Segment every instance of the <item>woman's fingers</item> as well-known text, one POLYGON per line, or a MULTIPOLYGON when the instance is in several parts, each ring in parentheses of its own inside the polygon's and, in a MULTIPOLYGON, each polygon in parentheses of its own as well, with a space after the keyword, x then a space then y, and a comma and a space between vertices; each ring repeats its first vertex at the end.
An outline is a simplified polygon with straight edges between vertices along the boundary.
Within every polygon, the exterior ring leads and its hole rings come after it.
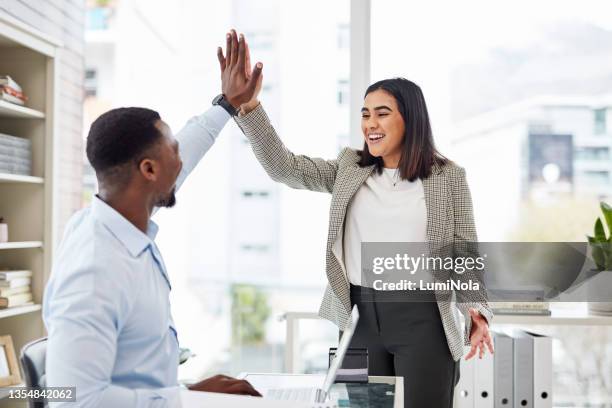
POLYGON ((473 342, 471 346, 471 348, 469 352, 465 357, 465 360, 469 360, 471 358, 476 354, 477 348, 477 342, 473 342))
POLYGON ((485 335, 484 341, 488 348, 491 354, 495 354, 494 353, 493 343, 489 332, 487 331, 485 335))
POLYGON ((250 94, 253 95, 256 91, 257 90, 258 86, 261 87, 261 83, 260 78, 262 77, 262 73, 263 65, 260 61, 255 66, 249 79, 247 83, 247 87, 250 94))
POLYGON ((245 77, 248 79, 246 80, 250 79, 251 73, 251 67, 250 52, 248 44, 248 43, 245 39, 245 50, 246 54, 245 61, 245 77))

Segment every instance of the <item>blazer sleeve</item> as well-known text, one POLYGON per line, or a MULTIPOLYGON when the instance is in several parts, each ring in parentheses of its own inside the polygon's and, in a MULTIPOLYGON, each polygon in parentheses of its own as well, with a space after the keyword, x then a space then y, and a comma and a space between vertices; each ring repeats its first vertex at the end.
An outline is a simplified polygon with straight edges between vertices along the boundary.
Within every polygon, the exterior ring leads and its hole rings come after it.
MULTIPOLYGON (((454 210, 454 251, 456 257, 467 257, 476 258, 480 256, 478 250, 478 241, 474 218, 471 194, 467 183, 465 169, 457 167, 454 174, 451 178, 451 186, 454 210)), ((465 318, 464 345, 470 345, 471 318, 468 309, 474 308, 491 324, 493 317, 493 312, 489 306, 486 291, 482 277, 483 271, 475 272, 467 269, 461 276, 460 280, 478 282, 480 290, 457 290, 457 306, 465 318)))
POLYGON ((333 189, 338 168, 338 160, 327 160, 294 154, 284 145, 275 130, 261 104, 259 104, 255 109, 243 116, 236 116, 235 121, 248 139, 256 157, 268 175, 275 181, 280 182, 292 188, 331 193, 333 189))

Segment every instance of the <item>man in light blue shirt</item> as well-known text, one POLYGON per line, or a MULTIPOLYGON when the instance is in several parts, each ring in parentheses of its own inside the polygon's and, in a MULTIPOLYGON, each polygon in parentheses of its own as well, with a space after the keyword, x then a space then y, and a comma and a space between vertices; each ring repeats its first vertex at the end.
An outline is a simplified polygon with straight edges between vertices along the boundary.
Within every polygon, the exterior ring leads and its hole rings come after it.
MULTIPOLYGON (((91 206, 75 214, 69 222, 44 296, 43 315, 48 332, 46 376, 48 386, 76 387, 77 402, 65 406, 100 407, 164 407, 177 396, 178 341, 169 303, 170 280, 161 255, 154 241, 158 228, 150 219, 156 207, 171 207, 175 202, 175 191, 212 145, 217 136, 237 107, 251 98, 262 69, 259 63, 246 83, 223 78, 223 97, 215 99, 216 106, 189 121, 175 138, 156 112, 143 108, 119 108, 105 113, 92 124, 87 141, 87 154, 99 180, 99 191, 91 206)), ((223 376, 216 376, 189 387, 193 390, 258 395, 249 383, 223 376)), ((228 41, 228 65, 244 71, 246 42, 233 32, 228 41)))

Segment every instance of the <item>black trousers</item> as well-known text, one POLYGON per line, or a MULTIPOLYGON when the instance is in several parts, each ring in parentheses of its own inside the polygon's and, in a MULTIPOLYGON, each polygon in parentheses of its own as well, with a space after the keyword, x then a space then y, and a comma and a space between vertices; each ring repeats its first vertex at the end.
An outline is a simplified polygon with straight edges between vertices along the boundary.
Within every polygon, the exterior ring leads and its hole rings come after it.
POLYGON ((369 359, 369 375, 390 376, 402 376, 404 380, 404 399, 406 408, 452 408, 454 389, 459 379, 459 362, 454 362, 448 346, 439 311, 434 295, 425 293, 413 294, 409 291, 384 293, 367 288, 351 285, 351 303, 359 308, 360 319, 351 342, 351 347, 364 347, 368 349, 369 359))

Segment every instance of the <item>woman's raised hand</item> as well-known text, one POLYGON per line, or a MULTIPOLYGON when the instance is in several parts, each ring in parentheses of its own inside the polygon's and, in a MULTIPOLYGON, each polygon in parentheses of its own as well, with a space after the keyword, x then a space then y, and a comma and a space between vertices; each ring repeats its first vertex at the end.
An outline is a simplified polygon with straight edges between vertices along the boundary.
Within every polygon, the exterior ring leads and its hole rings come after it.
POLYGON ((221 70, 222 88, 222 92, 229 103, 236 108, 254 99, 256 100, 260 89, 261 89, 263 64, 259 61, 251 72, 250 53, 244 35, 241 34, 239 39, 235 30, 231 30, 226 36, 226 50, 224 55, 221 47, 218 47, 217 54, 221 70))

